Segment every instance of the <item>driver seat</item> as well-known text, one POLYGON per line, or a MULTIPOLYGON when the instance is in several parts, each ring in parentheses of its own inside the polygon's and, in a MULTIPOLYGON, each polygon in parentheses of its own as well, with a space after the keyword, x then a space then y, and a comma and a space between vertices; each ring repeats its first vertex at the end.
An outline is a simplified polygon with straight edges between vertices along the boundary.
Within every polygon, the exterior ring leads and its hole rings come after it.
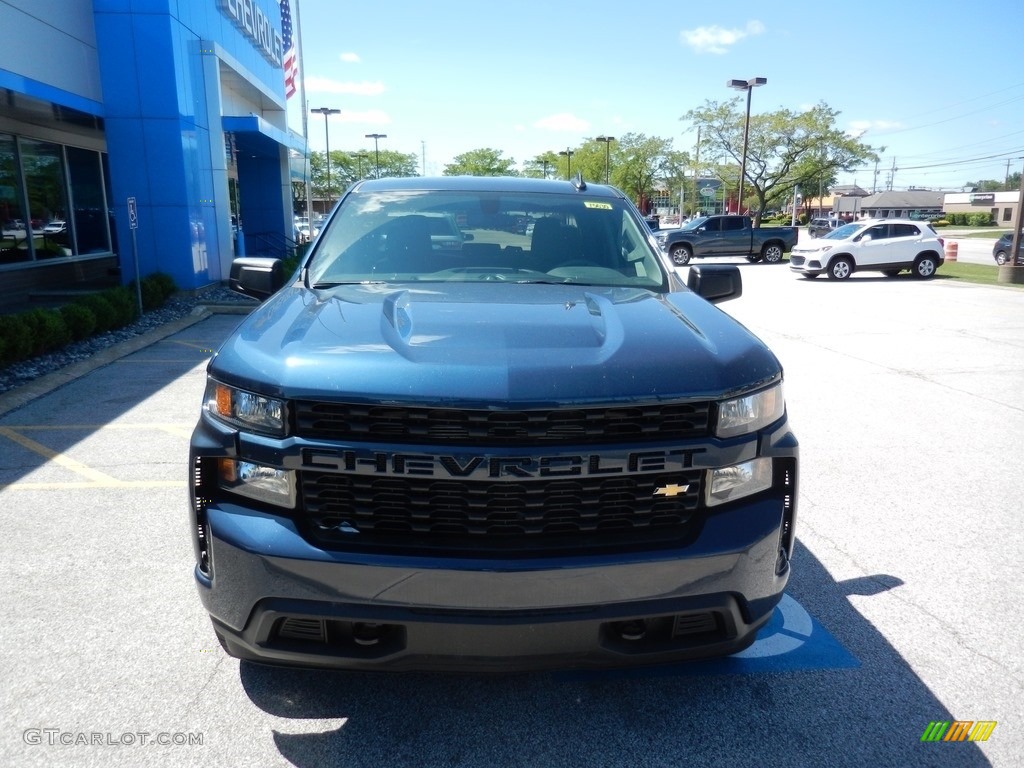
POLYGON ((532 235, 530 255, 531 268, 537 271, 545 272, 564 264, 584 261, 584 253, 581 235, 577 227, 563 224, 555 218, 543 218, 536 221, 532 235))

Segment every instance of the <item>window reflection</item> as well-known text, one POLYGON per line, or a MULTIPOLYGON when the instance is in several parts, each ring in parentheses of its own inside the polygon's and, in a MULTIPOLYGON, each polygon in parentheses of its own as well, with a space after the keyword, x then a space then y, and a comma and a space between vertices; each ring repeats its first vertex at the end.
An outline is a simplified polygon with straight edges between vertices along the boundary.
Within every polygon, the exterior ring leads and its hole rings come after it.
POLYGON ((28 260, 31 256, 28 246, 27 218, 23 208, 23 197, 18 159, 14 137, 9 135, 0 134, 0 265, 10 263, 28 260))
POLYGON ((100 167, 100 158, 97 152, 71 147, 67 147, 68 166, 71 184, 71 197, 74 206, 73 229, 76 254, 87 254, 111 251, 103 186, 103 179, 100 167))
POLYGON ((67 201, 66 176, 61 145, 23 138, 20 142, 21 157, 29 208, 29 226, 36 260, 71 255, 70 241, 67 224, 67 201))

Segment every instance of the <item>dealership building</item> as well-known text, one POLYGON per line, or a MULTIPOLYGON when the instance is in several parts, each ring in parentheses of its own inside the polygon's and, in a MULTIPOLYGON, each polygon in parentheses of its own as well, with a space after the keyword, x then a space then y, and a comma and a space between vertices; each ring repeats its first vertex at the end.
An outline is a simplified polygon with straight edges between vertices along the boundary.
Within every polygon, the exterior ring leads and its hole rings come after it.
POLYGON ((130 282, 135 276, 161 272, 171 275, 180 290, 196 290, 224 279, 235 254, 286 248, 293 231, 293 159, 305 153, 304 137, 287 126, 286 68, 294 58, 288 0, 0 0, 0 312, 25 303, 36 294, 130 282))

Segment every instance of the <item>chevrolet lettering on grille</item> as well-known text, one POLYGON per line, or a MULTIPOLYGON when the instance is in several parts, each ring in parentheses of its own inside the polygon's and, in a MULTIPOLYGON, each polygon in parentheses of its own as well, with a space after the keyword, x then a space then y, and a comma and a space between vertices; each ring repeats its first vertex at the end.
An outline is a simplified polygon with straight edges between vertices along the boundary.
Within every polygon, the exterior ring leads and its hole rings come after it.
POLYGON ((507 479, 552 478, 662 472, 692 468, 694 455, 705 452, 704 448, 644 451, 610 455, 604 454, 537 456, 511 456, 437 455, 373 451, 315 449, 307 448, 302 451, 301 468, 334 471, 342 473, 368 475, 421 476, 475 479, 507 479))

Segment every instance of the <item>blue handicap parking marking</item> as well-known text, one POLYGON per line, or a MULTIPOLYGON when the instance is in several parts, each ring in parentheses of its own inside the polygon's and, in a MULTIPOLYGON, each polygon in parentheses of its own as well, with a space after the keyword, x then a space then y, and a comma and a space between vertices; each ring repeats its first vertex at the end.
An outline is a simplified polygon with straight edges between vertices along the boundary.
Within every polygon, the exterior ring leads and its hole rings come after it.
POLYGON ((857 668, 861 664, 792 597, 786 594, 781 599, 768 623, 761 629, 755 642, 745 650, 724 658, 650 667, 602 672, 569 671, 556 673, 556 676, 566 680, 598 677, 610 674, 641 677, 662 676, 686 676, 728 674, 754 674, 771 672, 857 668))

